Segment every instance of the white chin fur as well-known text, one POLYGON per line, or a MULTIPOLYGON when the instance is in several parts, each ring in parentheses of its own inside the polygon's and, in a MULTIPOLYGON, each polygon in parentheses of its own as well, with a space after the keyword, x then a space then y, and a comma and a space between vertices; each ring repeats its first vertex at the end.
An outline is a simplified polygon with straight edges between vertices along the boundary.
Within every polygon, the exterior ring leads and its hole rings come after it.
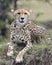
POLYGON ((22 22, 24 23, 20 23, 17 19, 16 21, 18 25, 18 26, 22 26, 26 24, 28 22, 26 21, 22 22))

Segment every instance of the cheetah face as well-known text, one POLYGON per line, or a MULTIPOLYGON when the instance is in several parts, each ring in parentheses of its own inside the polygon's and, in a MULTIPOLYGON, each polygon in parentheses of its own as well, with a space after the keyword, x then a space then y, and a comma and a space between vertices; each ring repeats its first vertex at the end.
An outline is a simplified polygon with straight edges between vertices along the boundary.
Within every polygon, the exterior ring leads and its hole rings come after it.
POLYGON ((15 18, 17 22, 18 25, 23 25, 27 23, 28 22, 28 18, 29 12, 27 10, 23 9, 19 9, 14 12, 15 18))

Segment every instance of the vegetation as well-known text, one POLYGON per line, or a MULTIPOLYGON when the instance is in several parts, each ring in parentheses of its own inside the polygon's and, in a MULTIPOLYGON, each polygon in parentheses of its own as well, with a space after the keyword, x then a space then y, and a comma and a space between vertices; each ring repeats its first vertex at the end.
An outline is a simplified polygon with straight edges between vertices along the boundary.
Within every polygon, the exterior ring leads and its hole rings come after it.
MULTIPOLYGON (((45 27, 45 29, 46 27, 48 31, 49 31, 51 39, 52 39, 52 24, 51 26, 52 22, 52 0, 0 0, 0 62, 5 63, 8 65, 13 65, 9 63, 11 63, 11 59, 10 62, 8 59, 8 62, 6 58, 5 60, 6 57, 5 57, 7 50, 8 45, 7 44, 9 41, 9 28, 11 23, 13 19, 13 12, 12 14, 11 9, 15 9, 14 10, 18 8, 24 8, 30 11, 30 15, 29 19, 35 23, 39 25, 41 25, 45 27), (4 55, 4 59, 3 57, 4 55)), ((44 54, 45 50, 45 49, 50 50, 51 50, 51 54, 52 52, 51 48, 52 50, 52 41, 51 44, 46 44, 48 43, 44 40, 41 40, 43 41, 39 44, 33 43, 33 52, 32 49, 30 52, 29 50, 29 54, 27 51, 27 55, 26 53, 25 58, 28 58, 28 55, 32 53, 31 52, 32 50, 33 55, 34 53, 35 55, 39 60, 39 57, 37 57, 37 54, 40 54, 41 58, 42 58, 41 54, 44 54)))

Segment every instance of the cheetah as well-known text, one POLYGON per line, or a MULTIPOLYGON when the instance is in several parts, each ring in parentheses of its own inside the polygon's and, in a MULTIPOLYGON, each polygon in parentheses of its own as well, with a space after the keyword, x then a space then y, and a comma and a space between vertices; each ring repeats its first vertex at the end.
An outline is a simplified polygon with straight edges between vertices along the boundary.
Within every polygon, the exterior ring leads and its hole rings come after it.
POLYGON ((16 63, 23 61, 23 57, 26 52, 33 47, 32 42, 33 40, 34 42, 35 38, 38 38, 39 40, 39 37, 42 37, 49 40, 50 42, 50 38, 49 35, 47 31, 44 27, 36 25, 36 24, 31 21, 28 20, 30 19, 28 19, 30 14, 27 10, 23 9, 19 9, 15 11, 14 12, 14 20, 11 24, 10 29, 10 41, 8 49, 7 56, 12 56, 13 54, 13 52, 15 44, 22 44, 22 43, 26 45, 20 52, 19 50, 19 54, 18 52, 15 62, 16 60, 16 63))

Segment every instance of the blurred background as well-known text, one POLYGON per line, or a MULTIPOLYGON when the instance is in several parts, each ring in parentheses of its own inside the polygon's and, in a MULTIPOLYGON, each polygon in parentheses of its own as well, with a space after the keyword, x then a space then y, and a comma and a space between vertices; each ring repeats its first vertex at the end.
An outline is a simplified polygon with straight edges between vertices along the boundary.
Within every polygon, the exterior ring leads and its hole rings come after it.
MULTIPOLYGON (((13 13, 12 14, 11 10, 15 10, 19 8, 23 8, 27 9, 30 13, 30 15, 29 20, 30 20, 39 25, 45 27, 48 31, 50 35, 51 39, 52 37, 52 0, 0 0, 0 57, 3 55, 6 55, 8 45, 7 47, 7 43, 11 40, 9 40, 10 34, 10 30, 9 32, 10 25, 14 18, 13 13)), ((39 52, 38 53, 40 57, 42 53, 43 54, 44 54, 43 49, 47 48, 45 49, 51 48, 51 51, 52 49, 52 45, 48 46, 48 45, 39 45, 41 44, 37 45, 35 44, 33 48, 34 48, 34 52, 36 53, 37 51, 41 51, 39 52)), ((0 59, 0 63, 1 61, 4 62, 6 63, 6 61, 3 61, 3 57, 2 56, 2 60, 0 59)), ((51 56, 49 57, 52 57, 52 51, 51 52, 51 56)), ((50 55, 47 56, 46 54, 46 58, 50 55)), ((38 64, 37 65, 39 64, 39 65, 42 65, 40 64, 38 62, 38 64)), ((46 64, 49 65, 50 65, 50 64, 46 64)), ((46 42, 44 43, 46 44, 46 42)), ((50 61, 51 64, 52 65, 52 64, 50 61)), ((39 57, 38 58, 39 60, 39 57)), ((11 64, 11 61, 10 62, 11 64)))
POLYGON ((47 28, 51 36, 52 36, 51 32, 52 34, 52 0, 0 0, 0 43, 8 42, 9 38, 9 28, 11 23, 13 19, 13 13, 11 11, 13 8, 15 10, 19 8, 24 8, 28 10, 29 12, 30 10, 30 15, 29 19, 36 23, 36 24, 41 25, 47 28))

